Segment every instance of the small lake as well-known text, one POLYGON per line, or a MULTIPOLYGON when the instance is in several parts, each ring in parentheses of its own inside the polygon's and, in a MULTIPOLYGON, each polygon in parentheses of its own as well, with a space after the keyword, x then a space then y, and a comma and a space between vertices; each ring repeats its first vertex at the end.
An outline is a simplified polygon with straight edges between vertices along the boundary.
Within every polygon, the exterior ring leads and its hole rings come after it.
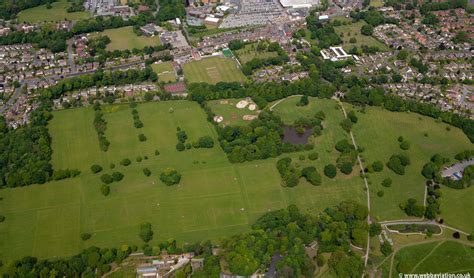
POLYGON ((282 140, 284 143, 297 144, 307 144, 308 140, 312 133, 312 129, 310 128, 305 128, 305 132, 302 134, 298 134, 295 127, 291 126, 283 126, 284 133, 283 136, 282 140))

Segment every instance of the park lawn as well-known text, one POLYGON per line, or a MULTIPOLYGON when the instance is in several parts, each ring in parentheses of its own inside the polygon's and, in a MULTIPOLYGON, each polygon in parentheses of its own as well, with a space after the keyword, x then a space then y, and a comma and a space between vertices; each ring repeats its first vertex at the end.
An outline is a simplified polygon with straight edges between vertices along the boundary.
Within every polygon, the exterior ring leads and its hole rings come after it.
POLYGON ((91 14, 88 12, 80 12, 68 13, 67 10, 71 4, 65 0, 61 0, 57 2, 51 2, 52 9, 47 9, 45 5, 38 6, 21 11, 18 15, 19 22, 37 23, 46 21, 48 22, 52 22, 68 20, 78 20, 85 19, 91 17, 91 14))
MULTIPOLYGON (((422 166, 428 162, 433 155, 438 153, 453 160, 454 154, 473 147, 466 136, 460 129, 452 127, 448 132, 447 124, 438 122, 431 118, 408 112, 391 112, 378 107, 367 107, 365 113, 357 112, 358 122, 353 128, 355 139, 359 146, 363 148, 362 156, 366 166, 378 159, 385 164, 393 154, 407 153, 411 161, 411 165, 407 166, 405 175, 398 175, 385 166, 382 172, 368 174, 371 196, 372 214, 375 220, 394 220, 407 218, 406 214, 399 208, 399 204, 410 198, 415 198, 419 204, 423 204, 425 185, 425 179, 421 174, 422 166), (402 136, 411 143, 409 151, 402 151, 397 140, 398 136, 402 136), (381 181, 388 176, 393 180, 392 186, 388 188, 382 186, 381 181), (379 198, 376 193, 380 190, 384 190, 385 195, 379 198)), ((449 223, 454 216, 455 223, 466 222, 471 224, 472 220, 467 214, 460 213, 457 217, 455 212, 442 217, 449 223)), ((347 111, 353 110, 349 105, 345 104, 347 111)), ((446 201, 442 195, 441 201, 442 205, 446 201)), ((451 203, 445 205, 451 207, 451 203)))
POLYGON ((409 273, 474 273, 474 249, 459 242, 447 241, 439 241, 402 248, 396 255, 392 271, 392 277, 399 277, 398 272, 409 273))
MULTIPOLYGON (((7 219, 0 226, 0 258, 5 262, 28 255, 40 258, 54 258, 72 255, 89 246, 118 247, 125 244, 142 246, 143 242, 138 238, 139 225, 144 222, 151 222, 155 235, 151 245, 172 238, 177 239, 180 244, 208 239, 218 242, 222 237, 247 231, 257 218, 269 210, 282 208, 295 203, 304 211, 317 214, 327 207, 349 199, 365 202, 362 181, 358 176, 341 177, 331 180, 324 177, 322 186, 312 186, 302 179, 297 188, 285 188, 280 185, 280 177, 275 166, 277 158, 238 164, 229 163, 225 154, 218 145, 216 132, 197 103, 186 101, 145 102, 136 107, 144 127, 140 129, 134 128, 131 108, 127 104, 103 106, 104 117, 107 122, 106 137, 111 143, 107 152, 99 151, 97 137, 92 124, 94 111, 90 108, 78 108, 54 112, 49 128, 52 139, 53 156, 52 163, 54 169, 74 168, 83 171, 79 177, 43 184, 0 191, 0 210, 7 219), (177 126, 187 132, 189 143, 204 135, 210 135, 217 144, 211 149, 192 149, 181 152, 175 151, 177 126), (110 184, 111 194, 105 198, 100 192, 100 175, 118 170, 124 174, 124 180, 110 184), (166 186, 159 179, 159 174, 165 167, 175 167, 183 176, 178 186, 166 186), (89 167, 93 164, 99 164, 105 168, 100 174, 92 174, 89 167), (92 233, 92 238, 85 242, 80 239, 80 234, 85 232, 92 233), (125 158, 132 160, 132 164, 126 167, 118 163, 125 158), (138 136, 141 132, 147 136, 147 142, 139 142, 138 136), (146 167, 153 173, 147 178, 142 171, 146 167), (137 156, 148 157, 140 162, 135 161, 137 156), (156 148, 161 152, 159 156, 154 155, 156 148)), ((321 157, 318 161, 302 160, 301 165, 314 164, 321 174, 328 155, 316 145, 321 157)), ((296 162, 299 155, 308 152, 290 154, 296 162)))
POLYGON ((385 6, 384 5, 384 1, 382 0, 371 0, 370 3, 370 5, 369 6, 377 8, 385 6))
POLYGON ((172 82, 176 81, 176 75, 173 66, 171 62, 164 62, 160 63, 155 63, 151 65, 151 66, 155 73, 157 73, 159 82, 163 82, 165 83, 172 82))
POLYGON ((92 34, 95 35, 108 36, 111 41, 107 46, 107 50, 111 51, 118 50, 131 50, 135 48, 137 49, 141 49, 148 46, 154 46, 161 45, 161 42, 158 36, 149 37, 143 36, 139 36, 134 33, 132 26, 113 29, 107 29, 102 32, 92 34))
POLYGON ((371 36, 366 36, 361 34, 361 27, 367 23, 362 20, 355 23, 351 23, 347 25, 342 25, 334 27, 336 33, 340 36, 343 43, 342 47, 347 51, 351 50, 354 46, 359 47, 365 45, 370 47, 374 46, 378 47, 381 51, 387 51, 388 47, 371 36), (348 41, 352 38, 356 38, 356 43, 351 43, 348 41))
POLYGON ((201 60, 192 61, 184 64, 183 67, 184 75, 186 79, 189 83, 198 83, 203 82, 213 84, 220 82, 245 82, 245 77, 240 69, 237 64, 235 60, 229 58, 217 57, 211 57, 209 58, 205 58, 201 60))
POLYGON ((246 121, 241 118, 245 115, 258 115, 258 110, 252 111, 248 109, 248 106, 242 109, 237 109, 236 105, 241 99, 228 99, 224 100, 213 100, 208 102, 207 104, 211 109, 214 114, 219 116, 223 116, 223 122, 219 123, 223 126, 230 125, 247 125, 251 121, 246 121))
POLYGON ((256 47, 258 47, 256 43, 252 44, 248 44, 246 45, 241 49, 235 51, 235 53, 241 63, 244 64, 255 58, 261 59, 265 59, 269 58, 276 57, 278 56, 277 52, 272 52, 264 50, 265 51, 257 51, 256 47))
POLYGON ((474 210, 474 187, 472 186, 461 190, 457 189, 453 189, 448 187, 442 186, 441 193, 442 191, 441 202, 441 208, 440 206, 441 213, 440 217, 445 220, 444 224, 458 228, 468 233, 474 233, 474 218, 472 214, 474 210))

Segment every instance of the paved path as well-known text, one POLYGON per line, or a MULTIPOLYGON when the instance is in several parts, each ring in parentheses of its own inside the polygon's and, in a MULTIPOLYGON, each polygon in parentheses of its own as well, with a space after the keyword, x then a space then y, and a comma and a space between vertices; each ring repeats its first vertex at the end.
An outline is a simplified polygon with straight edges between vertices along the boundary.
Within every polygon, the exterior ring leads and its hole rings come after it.
POLYGON ((275 107, 282 102, 289 98, 295 97, 299 97, 297 96, 301 97, 303 95, 292 95, 290 96, 289 96, 285 98, 279 100, 270 107, 269 106, 269 111, 273 111, 274 106, 275 107))
POLYGON ((388 225, 403 224, 401 225, 410 224, 422 224, 420 225, 426 224, 437 225, 437 226, 455 231, 465 235, 469 235, 469 233, 459 229, 443 224, 441 224, 433 220, 392 220, 390 221, 384 221, 378 222, 382 225, 388 225))

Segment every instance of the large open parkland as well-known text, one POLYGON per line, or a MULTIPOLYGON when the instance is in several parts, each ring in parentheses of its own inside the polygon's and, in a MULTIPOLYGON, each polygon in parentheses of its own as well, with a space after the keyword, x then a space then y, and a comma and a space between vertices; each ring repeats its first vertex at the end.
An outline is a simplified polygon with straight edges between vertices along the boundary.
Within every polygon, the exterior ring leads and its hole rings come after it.
MULTIPOLYGON (((277 158, 241 163, 230 163, 218 143, 217 133, 213 125, 207 121, 205 112, 197 103, 188 101, 143 102, 136 107, 144 128, 135 129, 129 104, 103 105, 102 110, 107 124, 106 137, 111 142, 107 152, 101 151, 93 125, 94 111, 91 107, 55 111, 48 127, 52 140, 53 153, 52 164, 54 169, 78 169, 82 173, 77 177, 35 186, 0 190, 0 209, 8 221, 0 226, 0 258, 5 261, 30 255, 45 259, 72 255, 89 246, 114 247, 124 244, 142 244, 137 234, 139 224, 147 221, 153 225, 155 233, 153 243, 173 238, 183 243, 209 239, 217 242, 222 237, 249 230, 252 223, 265 212, 296 204, 303 210, 316 214, 344 200, 351 199, 363 204, 367 203, 364 183, 357 170, 350 175, 339 174, 333 179, 322 176, 322 186, 314 186, 303 180, 296 188, 281 187, 281 179, 275 166, 277 158), (180 152, 176 150, 176 132, 178 127, 186 132, 190 141, 206 135, 212 137, 216 143, 211 149, 191 149, 180 152), (119 170, 124 174, 123 180, 111 184, 111 195, 102 196, 100 174, 119 170), (173 167, 182 174, 182 181, 177 186, 167 186, 159 180, 159 172, 168 167, 173 167), (90 169, 93 164, 101 165, 104 169, 101 173, 93 174, 90 169), (81 240, 80 235, 85 232, 92 233, 92 238, 86 242, 81 240), (125 167, 119 163, 126 157, 133 162, 125 167), (141 143, 137 138, 140 133, 146 134, 147 140, 141 143), (144 167, 152 170, 149 178, 143 174, 144 167)), ((377 221, 407 218, 397 204, 411 197, 423 203, 424 191, 424 180, 420 173, 422 166, 435 152, 451 158, 458 152, 473 147, 466 136, 459 130, 418 114, 389 112, 380 108, 367 108, 363 111, 344 103, 346 110, 354 110, 359 119, 353 130, 359 145, 365 148, 362 155, 367 164, 377 160, 387 161, 392 154, 400 151, 397 137, 402 136, 410 140, 412 147, 407 151, 413 162, 402 177, 387 169, 370 176, 372 216, 377 221), (381 198, 375 193, 382 189, 380 183, 386 177, 392 177, 393 187, 383 188, 385 195, 381 198)), ((309 106, 297 107, 298 97, 286 99, 273 108, 274 113, 282 118, 283 122, 290 123, 300 116, 311 115, 322 110, 326 116, 322 135, 313 140, 314 150, 320 155, 317 160, 300 162, 306 164, 310 163, 322 173, 324 165, 335 162, 338 156, 334 146, 337 141, 350 138, 339 124, 344 118, 338 103, 334 100, 310 98, 309 106)), ((443 187, 442 215, 446 223, 469 232, 474 230, 474 224, 470 215, 474 198, 471 187, 462 192, 443 187), (463 198, 458 204, 447 201, 463 198)), ((310 151, 284 154, 280 157, 291 156, 295 162, 310 151)))

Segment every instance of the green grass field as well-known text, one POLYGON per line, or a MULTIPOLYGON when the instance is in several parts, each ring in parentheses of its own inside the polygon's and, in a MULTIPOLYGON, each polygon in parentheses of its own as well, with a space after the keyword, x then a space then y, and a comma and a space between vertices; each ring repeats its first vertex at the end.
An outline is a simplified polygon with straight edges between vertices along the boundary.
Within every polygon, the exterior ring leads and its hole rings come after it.
POLYGON ((245 77, 233 59, 220 57, 212 57, 208 58, 205 58, 201 60, 188 62, 183 65, 183 69, 185 77, 189 83, 195 83, 204 82, 208 83, 213 84, 220 82, 243 82, 245 79, 245 77))
POLYGON ((235 52, 241 63, 244 64, 251 60, 255 58, 264 59, 278 56, 276 52, 262 51, 257 51, 256 48, 257 44, 247 44, 243 48, 236 51, 235 52))
POLYGON ((165 82, 163 83, 173 82, 177 80, 176 75, 171 62, 163 62, 161 63, 155 63, 151 65, 151 66, 155 73, 157 73, 159 82, 165 82))
POLYGON ((468 233, 474 233, 474 224, 472 212, 474 211, 474 187, 470 187, 465 189, 459 190, 446 187, 442 188, 441 206, 440 208, 441 212, 441 216, 445 221, 446 224, 460 229, 468 233))
POLYGON ((245 115, 258 115, 257 110, 251 111, 247 107, 243 109, 239 109, 235 106, 241 99, 227 99, 225 100, 218 100, 208 101, 208 105, 216 115, 223 116, 224 120, 223 119, 222 125, 245 125, 249 123, 241 118, 245 115))
POLYGON ((137 36, 134 32, 132 26, 113 29, 108 29, 102 32, 98 33, 94 33, 93 36, 96 35, 108 36, 111 41, 107 46, 107 50, 111 51, 118 50, 123 50, 136 48, 141 49, 147 46, 152 46, 161 45, 161 42, 158 36, 151 37, 141 36, 137 36))
MULTIPOLYGON (((472 148, 472 144, 461 130, 452 127, 450 131, 446 130, 447 124, 437 122, 431 118, 412 113, 400 112, 392 112, 376 107, 368 107, 365 113, 357 113, 359 120, 352 129, 358 145, 366 149, 362 154, 366 164, 373 163, 376 159, 386 163, 392 154, 404 153, 399 146, 398 137, 402 136, 412 144, 407 152, 411 160, 411 164, 406 169, 405 175, 401 176, 396 174, 385 166, 382 172, 369 175, 371 195, 372 212, 376 219, 390 220, 395 219, 402 219, 407 217, 399 207, 400 203, 410 198, 418 199, 419 204, 423 203, 425 178, 421 174, 422 167, 434 154, 438 153, 453 160, 454 155, 460 151, 472 148), (381 181, 388 176, 393 180, 392 186, 388 188, 382 186, 381 181), (384 197, 379 197, 375 194, 382 189, 385 193, 384 197)), ((442 217, 449 223, 470 223, 465 225, 473 226, 472 219, 466 214, 450 213, 442 217)), ((441 196, 441 203, 451 207, 448 199, 441 196)), ((351 110, 346 103, 346 110, 351 110)))
POLYGON ((449 241, 441 241, 402 248, 396 255, 392 271, 392 277, 399 277, 398 272, 409 273, 474 273, 474 249, 470 247, 457 242, 449 241))
POLYGON ((343 48, 347 51, 354 47, 354 46, 359 47, 363 45, 369 46, 377 46, 380 50, 385 51, 389 48, 371 36, 366 36, 361 34, 361 27, 366 24, 365 21, 360 21, 355 23, 351 23, 351 24, 334 27, 335 31, 341 38, 343 42, 343 48), (349 42, 351 38, 355 38, 357 42, 353 43, 349 42))
POLYGON ((67 20, 78 20, 88 18, 92 15, 88 12, 80 12, 68 13, 67 9, 71 4, 65 0, 60 1, 51 3, 52 8, 47 10, 46 5, 43 5, 21 11, 18 15, 19 22, 37 23, 45 21, 49 22, 49 21, 53 22, 67 20))
MULTIPOLYGON (((184 101, 139 104, 137 109, 144 126, 141 130, 134 128, 131 110, 128 105, 103 106, 107 126, 106 135, 111 144, 106 153, 99 150, 97 136, 93 127, 93 110, 89 107, 54 112, 54 117, 49 126, 53 142, 53 156, 52 161, 54 169, 76 168, 82 171, 79 177, 50 183, 0 191, 0 210, 7 219, 0 226, 0 258, 5 264, 11 259, 29 255, 41 258, 50 258, 72 255, 91 245, 113 247, 128 244, 143 245, 138 236, 139 224, 146 221, 152 223, 155 236, 152 244, 174 237, 181 243, 208 239, 217 240, 224 236, 250 230, 249 226, 261 215, 270 210, 281 208, 293 203, 305 211, 314 213, 348 199, 365 202, 362 181, 358 176, 340 177, 330 180, 323 177, 323 186, 312 186, 302 179, 297 188, 285 188, 280 185, 280 177, 275 167, 276 159, 236 164, 229 163, 223 151, 217 146, 211 149, 195 149, 179 152, 175 150, 177 125, 186 131, 190 140, 196 140, 199 136, 210 135, 216 140, 215 130, 206 120, 206 115, 197 103, 184 101), (111 184, 111 194, 105 198, 100 192, 100 174, 92 174, 89 169, 92 164, 101 164, 104 168, 103 173, 122 172, 125 176, 121 182, 111 184), (160 170, 170 166, 176 168, 182 175, 181 184, 169 187, 159 181, 160 170), (81 241, 80 236, 84 231, 94 235, 86 242, 81 241), (132 165, 125 167, 118 164, 124 158, 132 159, 132 165), (149 139, 145 142, 138 142, 138 133, 144 133, 149 139), (151 177, 146 177, 141 171, 146 166, 152 171, 151 177), (138 163, 134 158, 147 155, 148 159, 138 163), (109 167, 111 162, 117 165, 113 171, 109 167), (154 155, 155 148, 162 153, 158 156, 154 155)), ((328 129, 317 141, 316 148, 322 158, 314 162, 306 160, 300 164, 314 164, 321 173, 325 164, 334 159, 335 151, 328 147, 333 143, 317 143, 330 140, 336 131, 328 129)), ((342 115, 331 110, 327 114, 334 113, 335 119, 328 120, 328 125, 336 124, 342 115)), ((296 153, 291 155, 296 160, 301 153, 296 153)), ((336 134, 343 135, 342 129, 336 134)))

